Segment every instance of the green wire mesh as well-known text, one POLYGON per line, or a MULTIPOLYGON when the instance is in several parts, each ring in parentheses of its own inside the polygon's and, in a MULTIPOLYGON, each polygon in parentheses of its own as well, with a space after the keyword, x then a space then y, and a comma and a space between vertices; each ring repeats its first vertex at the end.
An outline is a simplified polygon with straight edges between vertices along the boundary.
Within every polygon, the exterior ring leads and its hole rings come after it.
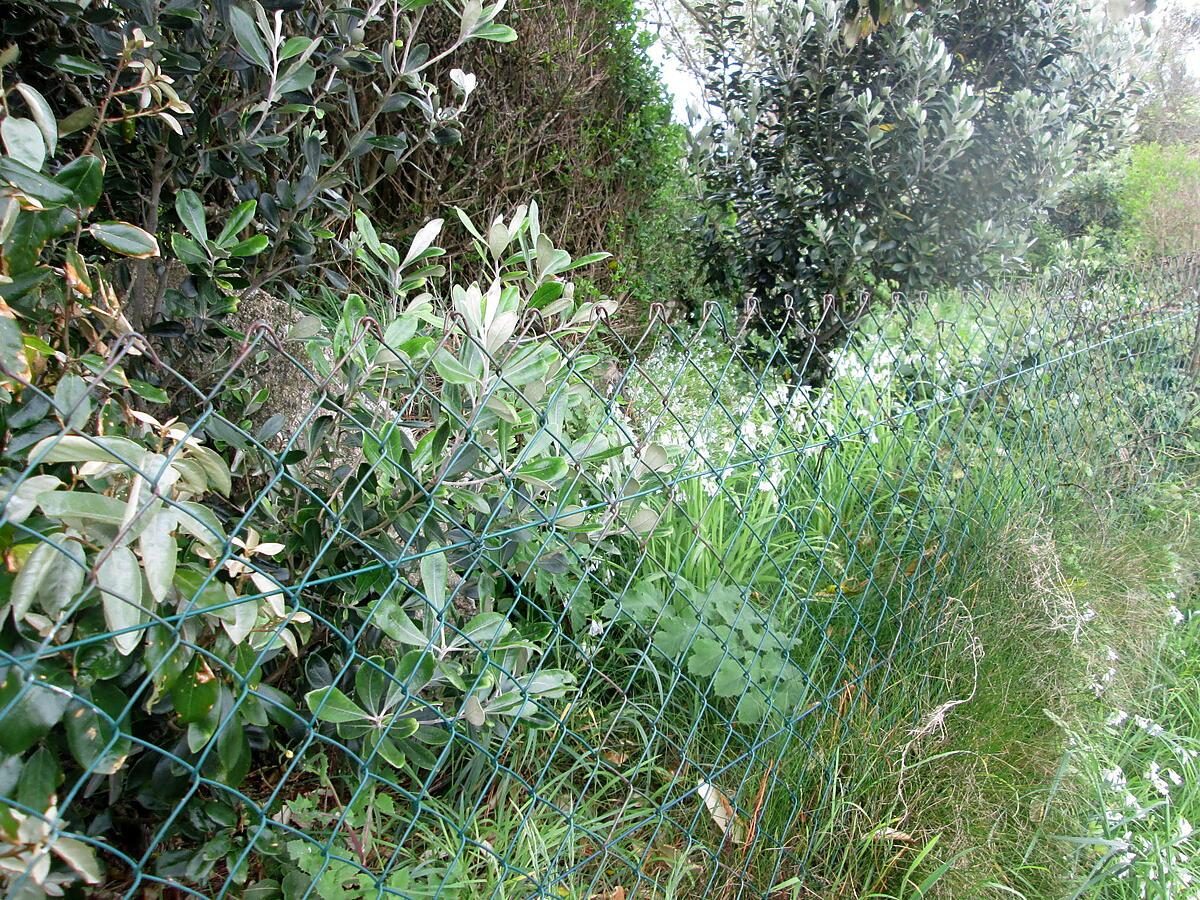
MULTIPOLYGON (((984 536, 1019 510, 1100 484, 1136 487, 1190 430, 1200 354, 1196 261, 1187 258, 1143 270, 1033 280, 975 293, 910 297, 868 306, 833 347, 796 328, 768 337, 710 307, 696 324, 669 322, 659 308, 636 339, 601 318, 579 339, 548 338, 569 367, 550 383, 526 383, 511 402, 532 415, 531 445, 553 448, 568 468, 560 475, 504 448, 504 431, 446 403, 446 375, 392 347, 405 390, 364 392, 358 345, 385 337, 369 318, 339 356, 256 325, 225 371, 198 374, 135 335, 118 342, 94 370, 92 388, 119 367, 165 392, 165 402, 134 404, 180 432, 157 457, 126 458, 73 414, 86 397, 30 435, 11 427, 6 454, 21 476, 5 485, 4 527, 17 547, 53 546, 60 577, 77 587, 34 627, 6 625, 0 730, 38 736, 0 765, 0 798, 22 831, 4 855, 9 891, 35 896, 82 844, 99 860, 88 889, 104 896, 497 897, 715 896, 758 897, 810 870, 831 831, 841 768, 854 765, 855 723, 879 714, 894 674, 933 645, 984 536), (140 472, 142 489, 189 525, 181 540, 209 562, 158 603, 139 593, 137 622, 112 630, 93 613, 104 563, 145 534, 137 516, 108 523, 111 543, 78 550, 29 512, 32 483, 70 458, 80 482, 110 464, 140 472), (229 498, 211 495, 211 517, 160 486, 170 464, 213 465, 187 441, 204 442, 233 472, 229 498), (51 809, 28 805, 22 786, 41 747, 63 761, 51 809), (89 442, 98 449, 91 462, 75 463, 62 441, 89 442), (240 608, 254 601, 253 635, 235 643, 240 608), (257 552, 257 532, 280 535, 278 552, 257 552), (139 666, 112 646, 141 640, 139 666), (432 667, 464 659, 453 678, 432 667), (198 695, 208 706, 176 717, 198 695)), ((899 728, 911 727, 930 710, 911 709, 899 728)), ((539 335, 536 315, 518 333, 539 335)), ((458 346, 448 326, 438 344, 458 346)))

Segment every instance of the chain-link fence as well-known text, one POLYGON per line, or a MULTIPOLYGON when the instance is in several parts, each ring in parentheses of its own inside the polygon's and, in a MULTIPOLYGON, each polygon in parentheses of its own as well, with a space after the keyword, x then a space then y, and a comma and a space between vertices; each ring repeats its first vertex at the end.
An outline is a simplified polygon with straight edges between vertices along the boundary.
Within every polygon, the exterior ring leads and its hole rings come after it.
POLYGON ((3 537, 7 562, 0 690, 0 870, 17 897, 80 891, 90 896, 487 897, 771 896, 838 850, 839 786, 868 720, 891 715, 902 733, 931 711, 890 702, 890 686, 929 650, 988 530, 1058 492, 1129 489, 1188 441, 1200 353, 1196 266, 1187 259, 1152 269, 1044 280, 976 293, 875 301, 837 344, 791 327, 772 335, 708 309, 698 323, 669 322, 659 309, 636 339, 550 289, 521 310, 502 292, 456 291, 452 308, 369 309, 354 297, 339 309, 250 327, 242 344, 202 334, 175 340, 128 335, 96 348, 48 389, 28 371, 7 371, 3 537))

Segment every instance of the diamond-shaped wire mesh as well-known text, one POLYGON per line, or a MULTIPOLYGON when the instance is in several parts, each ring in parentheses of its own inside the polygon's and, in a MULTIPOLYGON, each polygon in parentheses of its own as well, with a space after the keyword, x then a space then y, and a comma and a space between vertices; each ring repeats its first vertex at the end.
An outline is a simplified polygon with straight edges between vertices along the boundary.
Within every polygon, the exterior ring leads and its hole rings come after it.
MULTIPOLYGON (((46 394, 27 384, 9 421, 3 527, 10 533, 0 735, 5 877, 11 890, 84 881, 106 896, 495 897, 700 896, 764 896, 836 849, 838 797, 865 720, 898 713, 886 700, 896 672, 933 646, 985 535, 1006 517, 1084 483, 1122 484, 1164 464, 1191 420, 1200 355, 1196 261, 1183 259, 1144 270, 1031 281, 969 294, 900 297, 872 306, 837 347, 792 328, 768 337, 709 308, 698 323, 667 322, 659 309, 637 339, 598 320, 564 337, 531 316, 495 346, 450 319, 417 353, 366 317, 336 340, 253 329, 222 370, 199 372, 134 335, 94 361, 85 392, 46 394), (50 806, 33 800, 38 779, 53 781, 50 806), (471 382, 469 364, 495 376, 471 382)), ((909 729, 925 710, 904 709, 894 728, 909 729)))

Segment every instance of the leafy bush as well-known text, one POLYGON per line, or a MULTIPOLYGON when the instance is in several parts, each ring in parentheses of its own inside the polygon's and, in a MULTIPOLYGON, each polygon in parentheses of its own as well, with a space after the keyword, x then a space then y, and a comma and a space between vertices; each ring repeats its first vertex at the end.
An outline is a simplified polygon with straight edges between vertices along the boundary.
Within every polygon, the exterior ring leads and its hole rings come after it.
MULTIPOLYGON (((467 137, 460 145, 442 148, 428 145, 413 156, 412 163, 381 181, 374 191, 372 216, 382 230, 396 227, 396 211, 409 221, 423 221, 441 214, 455 204, 486 221, 517 206, 533 192, 544 210, 554 218, 563 247, 577 254, 599 245, 610 248, 621 266, 635 265, 635 258, 683 245, 678 222, 662 210, 663 186, 675 179, 684 155, 682 127, 672 124, 670 100, 646 51, 650 40, 634 0, 569 0, 553 4, 521 0, 507 6, 507 19, 522 36, 512 47, 480 44, 464 48, 454 61, 477 75, 480 85, 462 119, 467 137), (669 230, 669 240, 638 243, 638 231, 648 219, 669 230)), ((623 273, 597 268, 587 276, 599 292, 619 296, 635 285, 623 273)))
MULTIPOLYGON (((488 521, 532 537, 550 515, 595 490, 587 472, 623 449, 624 437, 580 416, 597 393, 583 375, 604 360, 586 349, 588 335, 610 307, 577 298, 565 274, 604 259, 604 253, 574 259, 542 233, 536 205, 481 231, 462 215, 482 257, 485 287, 456 285, 444 301, 425 289, 442 274, 439 219, 419 231, 403 255, 359 212, 344 248, 354 260, 354 286, 326 338, 320 323, 297 337, 325 385, 336 385, 338 416, 321 416, 293 435, 282 462, 263 445, 287 420, 254 438, 206 405, 200 427, 154 416, 149 407, 187 408, 124 321, 107 271, 118 254, 148 257, 160 251, 152 235, 125 222, 88 222, 104 191, 102 158, 84 154, 53 173, 42 149, 55 145, 54 116, 42 117, 43 95, 22 90, 39 119, 3 119, 4 296, 12 300, 1 318, 8 492, 0 541, 13 564, 4 611, 5 778, 28 770, 32 785, 0 823, 10 852, 46 888, 103 876, 87 844, 57 843, 58 868, 46 854, 57 828, 100 836, 123 829, 136 808, 151 824, 145 839, 175 843, 159 873, 201 884, 220 868, 244 883, 249 853, 277 854, 270 842, 227 825, 246 812, 234 791, 260 766, 254 756, 287 740, 309 710, 359 765, 417 772, 435 765, 456 721, 476 754, 520 725, 544 726, 555 721, 547 705, 572 689, 574 674, 542 665, 548 631, 507 587, 538 551, 511 541, 500 554, 455 544, 488 521), (109 778, 107 813, 83 796, 58 813, 59 787, 109 778), (309 688, 302 706, 295 680, 272 686, 304 649, 309 688), (334 584, 357 571, 350 591, 293 587, 292 570, 334 584), (416 546, 424 561, 410 573, 379 564, 402 556, 416 546), (358 637, 369 627, 378 636, 368 657, 359 653, 358 637), (153 813, 178 806, 188 814, 160 822, 153 813), (460 615, 459 600, 469 592, 475 615, 460 615), (193 798, 197 778, 218 787, 193 798)), ((244 237, 257 203, 246 199, 215 238, 199 196, 185 189, 175 195, 181 229, 171 244, 195 274, 223 292, 235 266, 263 248, 261 236, 244 237)), ((638 502, 627 501, 574 537, 583 544, 620 530, 638 502)))
POLYGON ((1114 26, 1067 3, 945 1, 911 11, 912 3, 843 4, 837 0, 812 0, 763 6, 741 15, 741 3, 704 4, 711 61, 707 89, 717 112, 698 145, 714 211, 710 224, 708 261, 720 283, 744 289, 776 327, 787 317, 788 296, 796 304, 793 318, 817 347, 839 337, 864 308, 861 290, 889 293, 892 285, 907 291, 980 278, 1020 267, 1030 241, 1028 229, 1081 159, 1101 157, 1120 144, 1132 125, 1138 91, 1128 67, 1136 46, 1127 26, 1114 26))
POLYGON ((642 580, 618 602, 610 601, 598 611, 603 616, 640 625, 663 662, 674 663, 694 680, 698 693, 713 696, 712 703, 729 702, 732 718, 742 725, 762 721, 770 712, 786 714, 796 711, 809 690, 805 674, 789 657, 789 640, 781 637, 770 621, 737 587, 716 583, 704 591, 682 582, 664 593, 664 580, 653 576, 642 580))
POLYGON ((1164 146, 1153 143, 1136 145, 1130 152, 1120 191, 1120 206, 1125 219, 1125 239, 1134 253, 1157 256, 1190 253, 1200 247, 1200 157, 1194 148, 1183 145, 1164 146))
MULTIPOLYGON (((253 235, 255 254, 242 257, 237 272, 188 286, 180 295, 146 264, 121 276, 130 289, 124 313, 137 329, 158 324, 167 308, 174 316, 206 320, 230 307, 230 295, 312 266, 319 274, 339 263, 325 243, 346 222, 376 181, 404 166, 422 143, 447 145, 461 140, 461 117, 477 79, 456 69, 432 84, 427 73, 471 41, 511 42, 516 32, 498 21, 505 2, 486 5, 473 0, 454 8, 455 28, 436 49, 424 40, 433 0, 389 0, 366 11, 343 10, 316 1, 294 11, 266 10, 257 3, 180 5, 160 2, 92 8, 38 3, 6 10, 5 32, 54 51, 20 60, 20 77, 59 110, 71 110, 60 144, 105 158, 119 177, 108 184, 107 207, 153 234, 159 230, 160 204, 187 188, 202 196, 209 220, 225 224, 247 201, 255 201, 266 245, 253 235)), ((5 64, 17 63, 15 46, 5 64)))

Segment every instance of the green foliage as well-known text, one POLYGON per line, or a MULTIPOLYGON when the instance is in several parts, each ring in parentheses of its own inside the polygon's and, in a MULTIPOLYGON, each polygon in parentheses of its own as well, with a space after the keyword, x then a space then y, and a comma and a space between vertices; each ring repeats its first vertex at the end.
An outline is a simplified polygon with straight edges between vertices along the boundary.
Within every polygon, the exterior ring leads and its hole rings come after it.
MULTIPOLYGON (((563 247, 577 254, 597 245, 612 248, 620 266, 650 272, 633 254, 663 252, 658 241, 637 242, 636 234, 649 219, 668 237, 667 246, 681 246, 680 223, 663 209, 664 186, 677 176, 682 156, 682 128, 671 123, 671 104, 647 50, 650 41, 635 0, 571 0, 551 4, 522 0, 508 5, 507 17, 522 36, 518 43, 504 48, 482 44, 465 48, 455 61, 478 75, 481 84, 463 121, 472 137, 453 147, 418 151, 411 165, 379 181, 371 214, 382 230, 395 229, 394 211, 399 210, 409 222, 441 216, 448 206, 457 205, 486 220, 515 208, 533 193, 547 214, 553 216, 563 247)), ((599 294, 621 298, 639 285, 619 269, 597 269, 587 275, 599 294)), ((457 237, 447 236, 449 250, 458 250, 457 237)))
MULTIPOLYGON (((498 5, 391 0, 360 11, 313 2, 295 9, 223 4, 6 8, 3 22, 56 48, 40 55, 5 50, 0 169, 0 486, 0 872, 12 891, 137 891, 153 880, 204 896, 468 896, 607 891, 600 881, 700 891, 729 845, 742 843, 746 884, 764 893, 803 869, 828 823, 820 815, 860 696, 872 696, 911 635, 927 635, 967 537, 1035 482, 1087 480, 1071 442, 1102 433, 1107 443, 1186 429, 1185 412, 1161 399, 1183 393, 1178 329, 1143 327, 1093 354, 1061 350, 1082 331, 1127 318, 1161 282, 1089 282, 1089 304, 1061 316, 1058 293, 936 298, 926 308, 883 312, 831 355, 825 385, 811 386, 783 345, 720 323, 675 236, 693 201, 631 0, 507 10, 525 35, 537 21, 558 21, 513 80, 553 69, 577 95, 539 87, 520 116, 478 102, 495 78, 448 67, 515 38, 498 5), (159 278, 160 236, 187 275, 170 310, 202 326, 266 283, 307 312, 282 326, 251 322, 231 362, 196 386, 135 331, 158 320, 161 308, 131 309, 139 280, 159 278), (618 360, 600 338, 619 309, 604 293, 614 283, 638 303, 685 295, 706 306, 705 320, 618 360), (426 159, 459 169, 469 189, 450 232, 437 216, 409 234, 404 186, 426 159), (547 136, 529 167, 513 163, 504 141, 578 107, 574 144, 547 136), (549 159, 548 203, 573 225, 556 241, 542 226, 543 203, 505 203, 549 159), (608 233, 640 261, 579 252, 588 233, 608 233), (470 152, 485 152, 497 180, 470 168, 470 152)), ((953 57, 898 31, 904 8, 870 3, 835 36, 852 47, 890 46, 936 85, 953 57)), ((906 863, 903 890, 928 887, 929 841, 906 863)), ((870 286, 885 293, 888 277, 865 267, 870 286)))
POLYGON ((1120 189, 1119 202, 1125 220, 1124 237, 1132 252, 1145 256, 1166 256, 1194 252, 1200 245, 1200 209, 1196 206, 1200 196, 1200 157, 1194 148, 1184 145, 1163 146, 1153 143, 1138 145, 1131 149, 1120 189))
MULTIPOLYGON (((321 3, 267 11, 259 3, 174 5, 167 3, 115 6, 99 16, 82 4, 35 4, 9 12, 10 32, 34 32, 58 53, 20 60, 21 89, 71 113, 72 131, 60 137, 76 151, 101 156, 120 177, 108 186, 108 207, 157 232, 161 201, 174 196, 178 222, 191 232, 177 196, 189 188, 202 198, 209 221, 233 224, 249 202, 256 203, 260 232, 243 235, 244 222, 227 235, 242 239, 219 249, 221 258, 237 258, 239 273, 210 274, 209 248, 192 233, 200 252, 181 242, 184 261, 201 279, 180 297, 168 296, 169 312, 201 321, 226 309, 230 290, 270 283, 282 273, 312 267, 320 274, 340 263, 328 242, 370 190, 371 167, 381 175, 401 169, 422 143, 446 146, 462 140, 462 113, 478 80, 456 69, 430 82, 431 69, 471 42, 510 43, 517 34, 499 21, 505 3, 484 5, 476 0, 454 7, 455 30, 436 49, 425 40, 431 3, 390 0, 364 11, 342 11, 321 3)), ((163 311, 154 296, 167 292, 142 283, 123 313, 139 329, 158 323, 163 311)), ((14 123, 4 129, 29 163, 37 154, 36 134, 14 123)), ((133 281, 152 279, 148 268, 133 268, 133 281)))
POLYGON ((1020 267, 1029 245, 1029 228, 1081 160, 1099 158, 1121 144, 1132 124, 1138 92, 1128 67, 1137 46, 1128 26, 1109 24, 1069 3, 945 1, 911 12, 902 4, 877 4, 855 13, 836 0, 767 5, 742 16, 739 4, 705 4, 711 62, 707 86, 716 114, 698 141, 698 160, 708 180, 711 213, 707 263, 722 284, 746 291, 774 326, 783 323, 791 296, 797 321, 819 347, 836 338, 864 310, 859 291, 914 290, 970 281, 1020 267))
POLYGON ((664 579, 653 577, 641 581, 617 601, 612 599, 598 612, 621 623, 628 620, 642 628, 665 668, 675 665, 687 671, 701 695, 711 695, 713 704, 729 703, 734 720, 746 726, 760 721, 771 712, 785 716, 796 713, 808 691, 804 672, 789 659, 789 641, 780 637, 769 618, 737 588, 718 583, 703 591, 682 582, 665 594, 664 579))

